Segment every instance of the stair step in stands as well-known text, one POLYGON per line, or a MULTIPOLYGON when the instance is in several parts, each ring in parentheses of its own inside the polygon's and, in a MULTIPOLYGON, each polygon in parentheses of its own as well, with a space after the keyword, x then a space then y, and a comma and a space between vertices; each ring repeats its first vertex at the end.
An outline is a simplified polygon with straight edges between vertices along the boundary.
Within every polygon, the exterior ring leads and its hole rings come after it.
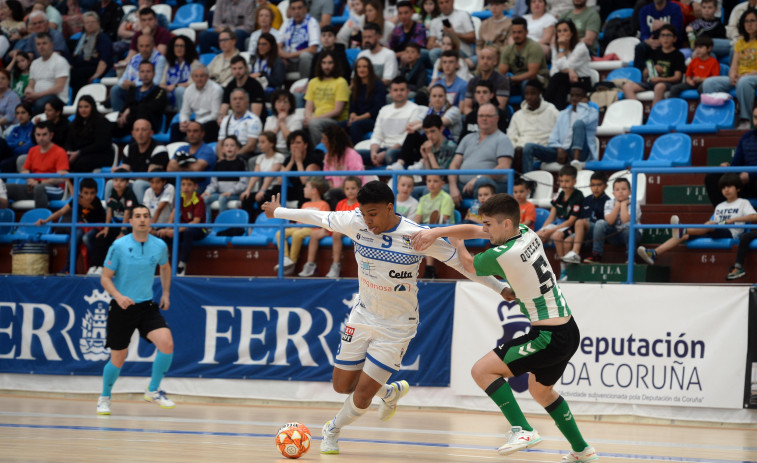
POLYGON ((709 204, 709 200, 706 189, 704 185, 670 185, 666 186, 663 186, 662 203, 665 204, 709 204))
MULTIPOLYGON (((617 264, 575 264, 567 266, 568 281, 579 282, 627 282, 627 264, 619 263, 617 264)), ((670 282, 670 268, 665 266, 660 266, 638 265, 634 265, 634 282, 670 282)))
POLYGON ((661 244, 668 240, 668 239, 672 237, 671 229, 643 229, 641 244, 647 245, 650 244, 661 244))

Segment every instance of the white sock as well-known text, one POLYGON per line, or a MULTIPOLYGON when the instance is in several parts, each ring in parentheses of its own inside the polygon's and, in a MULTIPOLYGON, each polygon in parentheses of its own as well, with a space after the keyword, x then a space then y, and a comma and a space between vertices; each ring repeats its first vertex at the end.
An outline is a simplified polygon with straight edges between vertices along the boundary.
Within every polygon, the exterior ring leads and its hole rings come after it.
POLYGON ((378 391, 375 396, 380 398, 386 401, 393 399, 397 392, 396 389, 389 384, 384 384, 378 391))
POLYGON ((566 263, 561 261, 560 265, 561 271, 565 271, 567 269, 567 265, 566 263))
POLYGON ((343 406, 332 421, 332 432, 339 432, 341 428, 352 423, 368 411, 368 408, 362 409, 358 408, 354 403, 353 394, 350 394, 345 401, 343 406))

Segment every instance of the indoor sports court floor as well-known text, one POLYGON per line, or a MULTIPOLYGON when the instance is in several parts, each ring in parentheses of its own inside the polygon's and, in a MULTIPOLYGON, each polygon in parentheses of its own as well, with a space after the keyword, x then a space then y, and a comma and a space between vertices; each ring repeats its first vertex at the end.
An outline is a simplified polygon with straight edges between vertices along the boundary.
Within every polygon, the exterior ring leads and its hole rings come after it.
MULTIPOLYGON (((178 396, 175 410, 162 410, 133 396, 114 397, 111 417, 96 417, 95 412, 96 398, 53 398, 0 394, 0 462, 269 462, 291 461, 281 457, 274 445, 274 435, 279 426, 290 421, 299 421, 309 426, 314 437, 312 449, 300 461, 328 461, 333 463, 388 462, 558 462, 569 447, 547 415, 528 416, 545 440, 531 450, 500 458, 495 450, 503 441, 505 422, 501 414, 400 408, 391 422, 381 423, 372 411, 353 426, 344 430, 340 440, 341 455, 319 455, 321 424, 335 413, 337 407, 294 407, 283 405, 238 405, 228 401, 221 403, 182 402, 178 396)), ((757 430, 753 428, 634 424, 580 419, 579 424, 585 436, 598 451, 602 462, 688 462, 705 463, 724 462, 757 463, 757 430)))

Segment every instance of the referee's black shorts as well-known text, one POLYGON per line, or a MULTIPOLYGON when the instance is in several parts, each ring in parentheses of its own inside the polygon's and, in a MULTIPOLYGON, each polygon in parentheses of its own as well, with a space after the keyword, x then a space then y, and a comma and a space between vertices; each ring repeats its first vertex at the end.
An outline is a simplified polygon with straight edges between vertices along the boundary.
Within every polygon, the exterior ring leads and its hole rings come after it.
POLYGON ((110 303, 107 325, 107 339, 106 346, 114 350, 122 350, 128 348, 131 337, 135 329, 138 330, 141 337, 150 342, 147 336, 149 332, 159 328, 168 327, 167 323, 161 314, 158 305, 151 301, 142 302, 131 306, 126 309, 122 309, 114 299, 110 303))

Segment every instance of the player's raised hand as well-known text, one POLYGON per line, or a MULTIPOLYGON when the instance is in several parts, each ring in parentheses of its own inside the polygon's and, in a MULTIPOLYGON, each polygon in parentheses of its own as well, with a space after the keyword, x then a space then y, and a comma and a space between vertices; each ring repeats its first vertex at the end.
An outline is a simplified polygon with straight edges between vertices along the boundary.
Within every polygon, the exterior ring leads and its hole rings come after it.
POLYGON ((434 229, 429 229, 416 232, 412 237, 412 242, 413 246, 416 251, 422 251, 426 249, 438 238, 435 233, 434 229))
POLYGON ((265 202, 260 208, 264 211, 267 218, 274 218, 274 212, 276 208, 282 207, 280 201, 280 194, 277 193, 272 197, 270 201, 265 202))

